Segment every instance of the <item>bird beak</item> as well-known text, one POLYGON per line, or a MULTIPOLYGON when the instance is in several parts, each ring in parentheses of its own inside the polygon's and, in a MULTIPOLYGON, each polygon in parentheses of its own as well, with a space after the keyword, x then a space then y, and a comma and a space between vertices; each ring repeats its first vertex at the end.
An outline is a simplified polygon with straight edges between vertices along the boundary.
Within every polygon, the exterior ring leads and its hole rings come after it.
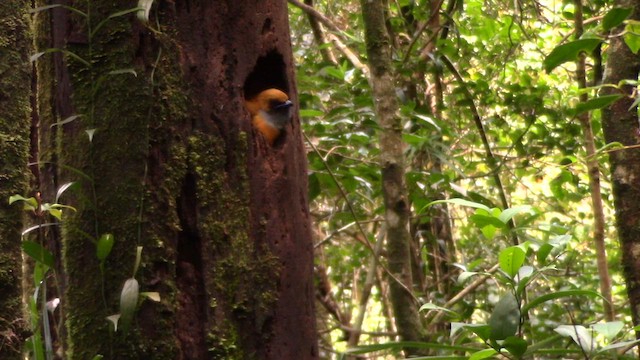
POLYGON ((288 100, 283 103, 276 106, 275 109, 289 108, 289 107, 293 106, 293 103, 289 100, 288 100))

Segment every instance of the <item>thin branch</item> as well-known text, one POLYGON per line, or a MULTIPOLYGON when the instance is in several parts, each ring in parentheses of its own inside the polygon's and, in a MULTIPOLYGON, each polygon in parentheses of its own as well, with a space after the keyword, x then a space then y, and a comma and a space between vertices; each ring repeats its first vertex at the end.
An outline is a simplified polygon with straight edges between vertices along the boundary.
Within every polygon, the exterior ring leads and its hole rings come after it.
MULTIPOLYGON (((594 221, 593 239, 596 249, 597 265, 600 282, 600 290, 603 297, 603 307, 606 321, 613 321, 615 317, 611 289, 611 280, 608 268, 605 240, 605 219, 603 201, 601 189, 599 164, 596 155, 595 141, 589 112, 585 112, 577 116, 582 128, 585 148, 587 156, 586 162, 589 180, 589 184, 591 196, 594 221)), ((574 0, 574 13, 575 36, 578 40, 582 35, 584 31, 582 0, 574 0)), ((581 53, 576 63, 576 79, 578 83, 578 88, 583 90, 587 88, 586 71, 586 55, 581 53)), ((580 102, 585 104, 588 100, 588 94, 584 90, 579 97, 580 102)))
POLYGON ((358 305, 358 314, 353 324, 353 328, 348 341, 348 346, 351 347, 358 345, 359 338, 362 333, 362 327, 366 313, 367 303, 368 303, 375 280, 376 268, 378 264, 378 258, 382 250, 385 236, 386 234, 386 226, 383 224, 378 233, 375 246, 374 251, 369 262, 366 279, 361 292, 360 301, 358 305))
MULTIPOLYGON (((472 292, 481 285, 484 284, 499 267, 498 263, 488 270, 486 274, 478 278, 458 293, 443 305, 444 308, 450 308, 462 299, 463 297, 472 292)), ((437 323, 441 321, 445 314, 444 312, 438 312, 429 323, 437 323)))
POLYGON ((334 45, 353 65, 364 73, 368 75, 368 67, 359 60, 358 56, 345 45, 344 41, 343 30, 341 29, 327 17, 318 11, 313 7, 296 0, 288 0, 289 3, 297 7, 310 16, 315 18, 315 19, 334 33, 328 33, 327 36, 334 45))
MULTIPOLYGON (((445 65, 454 76, 461 86, 464 94, 469 102, 471 111, 473 116, 474 122, 481 138, 485 151, 489 165, 492 170, 498 169, 498 164, 497 160, 493 154, 482 121, 482 119, 476 106, 474 98, 461 75, 452 63, 446 56, 442 55, 441 59, 445 65)), ((492 174, 492 176, 498 190, 501 202, 504 209, 510 208, 503 185, 497 170, 492 174)), ((514 230, 515 226, 513 219, 509 219, 508 225, 511 231, 512 242, 515 246, 519 244, 518 236, 514 230)))
MULTIPOLYGON (((324 61, 332 64, 337 65, 337 61, 335 56, 329 47, 322 46, 327 43, 325 34, 322 25, 319 23, 318 18, 308 13, 307 14, 307 18, 312 31, 316 42, 320 50, 320 52, 324 61)), ((304 0, 304 3, 309 6, 313 6, 313 0, 304 0)))

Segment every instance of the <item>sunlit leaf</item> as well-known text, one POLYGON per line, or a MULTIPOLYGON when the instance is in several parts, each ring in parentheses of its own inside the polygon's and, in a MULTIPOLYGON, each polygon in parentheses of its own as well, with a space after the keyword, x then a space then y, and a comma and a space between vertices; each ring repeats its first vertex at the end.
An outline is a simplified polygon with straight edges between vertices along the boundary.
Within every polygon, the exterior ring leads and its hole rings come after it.
POLYGON ((580 39, 556 46, 547 57, 543 60, 543 65, 546 72, 549 73, 558 66, 566 62, 577 60, 578 55, 583 52, 587 52, 589 53, 594 50, 596 46, 602 42, 600 39, 586 38, 588 39, 580 39))
POLYGON ((518 246, 511 246, 501 251, 499 255, 499 262, 500 268, 512 278, 516 275, 523 264, 526 256, 526 252, 522 248, 518 246))
POLYGON ((634 345, 640 343, 640 339, 637 339, 637 340, 617 342, 604 347, 598 351, 602 352, 614 349, 625 348, 631 348, 633 344, 634 345))
POLYGON ((472 354, 471 355, 468 359, 471 360, 477 360, 486 359, 492 357, 493 357, 493 355, 497 354, 497 351, 491 348, 487 349, 484 349, 476 352, 472 354))
POLYGON ((613 322, 597 323, 592 325, 593 330, 602 335, 608 340, 610 341, 617 336, 624 327, 624 323, 620 321, 611 321, 613 322))
POLYGON ((620 94, 615 94, 611 95, 607 95, 595 97, 590 99, 586 102, 582 103, 582 102, 577 105, 575 111, 577 115, 586 112, 598 109, 602 109, 608 107, 623 96, 620 94))
POLYGON ((608 11, 604 16, 602 20, 602 26, 604 31, 608 31, 622 24, 625 19, 630 15, 633 9, 631 8, 621 8, 617 7, 608 11))
POLYGON ((506 224, 516 215, 521 213, 530 212, 532 209, 532 207, 528 205, 522 205, 520 206, 516 206, 509 208, 508 208, 501 212, 499 216, 498 215, 499 220, 506 224))
POLYGON ((588 329, 583 326, 579 325, 560 325, 554 329, 557 333, 563 336, 570 337, 574 340, 574 342, 580 346, 584 351, 589 352, 593 351, 594 347, 594 342, 592 337, 588 329))
POLYGON ((451 310, 440 306, 438 306, 432 303, 428 303, 424 304, 420 307, 419 312, 426 311, 424 310, 429 310, 442 311, 455 316, 459 316, 459 314, 454 311, 451 310))
POLYGON ((640 49, 640 22, 636 21, 627 21, 627 24, 625 28, 624 40, 627 45, 634 54, 637 54, 640 49))
POLYGON ((424 207, 429 207, 436 204, 447 203, 464 206, 481 209, 488 211, 492 210, 487 206, 483 204, 463 199, 458 198, 454 198, 452 199, 442 200, 438 200, 431 202, 424 207))

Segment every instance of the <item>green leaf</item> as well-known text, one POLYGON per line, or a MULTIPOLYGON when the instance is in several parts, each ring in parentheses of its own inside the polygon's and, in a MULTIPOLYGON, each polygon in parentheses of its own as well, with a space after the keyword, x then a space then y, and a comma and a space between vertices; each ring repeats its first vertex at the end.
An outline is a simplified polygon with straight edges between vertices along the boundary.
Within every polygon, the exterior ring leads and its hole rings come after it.
POLYGON ((523 313, 528 311, 532 309, 538 305, 543 303, 547 301, 565 297, 576 296, 583 296, 599 297, 604 299, 600 294, 594 291, 586 290, 566 290, 562 291, 557 291, 547 294, 541 296, 532 300, 528 303, 523 306, 522 311, 523 313))
POLYGON ((491 328, 488 324, 464 324, 463 328, 467 329, 475 334, 483 340, 485 341, 489 339, 490 338, 491 328))
POLYGON ((498 217, 499 220, 506 224, 516 215, 522 213, 531 211, 532 207, 528 205, 520 205, 522 206, 517 206, 505 209, 506 210, 502 211, 498 217))
POLYGON ((580 53, 593 51, 597 45, 601 43, 600 39, 587 38, 589 39, 580 39, 556 46, 547 57, 543 60, 543 65, 546 72, 549 73, 558 66, 566 62, 575 61, 580 53))
POLYGON ((636 21, 628 21, 625 29, 624 40, 627 45, 634 54, 637 54, 640 49, 640 22, 636 21))
POLYGON ((34 197, 26 198, 20 195, 11 195, 9 199, 9 205, 10 205, 18 201, 20 201, 25 202, 24 206, 24 210, 33 211, 37 209, 38 205, 37 201, 34 197))
POLYGON ((432 303, 428 303, 424 304, 420 307, 419 312, 421 312, 427 310, 431 310, 442 311, 455 316, 459 316, 459 314, 454 311, 451 310, 443 307, 438 306, 432 303))
POLYGON ((490 338, 493 340, 503 340, 516 334, 520 323, 520 311, 518 302, 514 294, 510 292, 506 292, 496 305, 489 319, 488 324, 490 328, 490 338))
POLYGON ((576 115, 597 109, 602 109, 607 107, 622 97, 622 94, 615 94, 609 95, 600 96, 593 98, 589 99, 588 101, 577 104, 575 111, 576 115))
POLYGON ((50 208, 49 207, 48 212, 58 220, 61 221, 62 219, 62 210, 53 208, 50 208))
POLYGON ((514 278, 523 264, 526 256, 526 252, 522 248, 518 246, 512 246, 501 251, 499 255, 499 262, 500 268, 512 278, 514 278))
POLYGON ((321 117, 324 115, 324 112, 314 109, 300 109, 299 112, 300 116, 304 118, 321 117))
POLYGON ((609 341, 610 341, 618 335, 624 326, 623 322, 619 321, 611 321, 613 322, 598 323, 592 325, 593 330, 602 335, 609 341))
POLYGON ((134 314, 137 307, 139 296, 139 286, 138 281, 134 278, 130 278, 125 281, 123 286, 120 298, 120 315, 119 319, 120 325, 124 332, 127 332, 131 323, 133 319, 134 314))
POLYGON ((38 243, 32 241, 26 240, 21 243, 23 252, 32 258, 36 261, 48 266, 48 267, 53 268, 54 266, 54 258, 51 252, 38 243))
POLYGON ((419 147, 428 142, 429 140, 428 138, 421 136, 413 134, 402 134, 402 140, 407 144, 413 147, 419 147))
POLYGON ((501 221, 497 217, 489 215, 483 215, 477 212, 475 214, 471 215, 469 219, 478 227, 481 228, 489 225, 493 226, 497 228, 506 228, 505 223, 501 221))
POLYGON ((618 26, 622 24, 625 19, 630 15, 633 9, 631 8, 613 8, 606 13, 603 18, 602 22, 602 26, 604 31, 609 31, 609 30, 618 26))
POLYGON ((595 345, 592 337, 588 329, 583 326, 579 325, 560 325, 554 329, 557 333, 563 336, 572 338, 576 344, 578 344, 584 351, 589 352, 593 351, 595 345))
POLYGON ((498 353, 495 349, 489 348, 491 349, 484 349, 476 352, 472 354, 469 358, 469 360, 479 360, 489 358, 498 353))
POLYGON ((538 249, 536 257, 538 261, 543 264, 547 262, 546 261, 547 257, 553 252, 555 254, 562 250, 571 239, 571 235, 567 234, 564 234, 551 239, 546 243, 540 246, 540 248, 538 249))
POLYGON ((97 354, 99 355, 95 355, 92 359, 93 360, 101 360, 105 357, 103 355, 97 354))
POLYGON ((452 198, 454 199, 439 200, 428 203, 430 204, 425 205, 425 208, 437 204, 445 203, 458 205, 470 207, 474 208, 483 209, 489 212, 492 210, 487 206, 483 204, 459 198, 452 198))
POLYGON ((103 234, 99 239, 96 245, 96 255, 98 259, 102 262, 107 258, 111 251, 114 244, 114 238, 113 234, 103 234))
POLYGON ((490 240, 493 239, 497 231, 497 229, 496 227, 491 225, 486 225, 488 226, 485 226, 480 229, 482 233, 485 238, 490 240))
POLYGON ((504 342, 502 343, 502 347, 506 348, 509 352, 518 358, 521 358, 525 353, 528 347, 528 342, 523 339, 519 337, 515 336, 511 336, 506 338, 504 342))
POLYGON ((44 280, 47 273, 50 269, 50 267, 38 261, 36 261, 33 268, 33 273, 34 287, 38 288, 42 282, 44 280))

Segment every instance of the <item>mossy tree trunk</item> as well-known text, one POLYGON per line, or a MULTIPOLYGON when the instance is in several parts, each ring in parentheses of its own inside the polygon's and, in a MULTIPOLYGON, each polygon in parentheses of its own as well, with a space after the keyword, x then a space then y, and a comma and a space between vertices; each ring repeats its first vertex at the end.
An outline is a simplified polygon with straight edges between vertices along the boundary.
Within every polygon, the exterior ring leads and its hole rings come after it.
POLYGON ((89 359, 99 353, 109 359, 310 359, 318 357, 313 304, 312 264, 313 258, 307 206, 306 161, 297 114, 273 147, 253 131, 243 99, 272 86, 287 91, 295 103, 296 95, 285 1, 255 1, 241 3, 229 1, 160 2, 154 5, 148 25, 123 10, 133 9, 138 2, 80 1, 66 3, 87 14, 87 18, 60 7, 39 14, 39 52, 49 48, 65 49, 68 53, 54 52, 39 59, 43 127, 57 129, 41 141, 56 160, 56 183, 77 182, 79 186, 62 200, 78 208, 76 214, 67 212, 63 230, 63 262, 66 290, 62 298, 66 316, 68 359, 89 359), (111 331, 107 316, 117 313, 122 283, 132 275, 137 246, 143 247, 141 268, 136 275, 142 291, 160 293, 161 302, 143 301, 128 333, 111 331), (94 241, 107 233, 114 235, 115 245, 101 270, 94 241))
POLYGON ((29 61, 31 48, 28 12, 31 2, 22 0, 4 0, 0 4, 0 70, 0 256, 0 359, 20 359, 25 333, 25 323, 23 319, 22 294, 21 285, 22 277, 21 236, 23 212, 20 206, 8 204, 9 196, 23 193, 28 187, 28 171, 26 167, 29 155, 31 68, 29 61))
MULTIPOLYGON (((411 237, 409 230, 410 209, 405 178, 405 164, 403 151, 402 126, 399 114, 399 106, 395 95, 394 76, 392 68, 390 40, 385 25, 385 2, 380 0, 362 0, 361 4, 365 29, 365 36, 370 73, 370 77, 377 121, 380 127, 380 159, 382 170, 382 190, 384 197, 388 269, 392 276, 389 287, 395 320, 401 340, 406 341, 424 341, 424 331, 418 312, 417 303, 411 292, 413 282, 410 251, 411 237)), ((419 353, 412 349, 404 349, 408 355, 419 353)))
MULTIPOLYGON (((622 265, 631 307, 631 313, 634 325, 640 325, 640 207, 638 201, 640 197, 640 151, 636 148, 640 134, 637 107, 630 108, 635 101, 630 95, 635 93, 635 88, 631 86, 622 86, 625 96, 608 108, 602 110, 602 124, 606 142, 618 142, 629 148, 611 152, 609 156, 611 167, 611 176, 616 214, 616 221, 622 252, 622 265)), ((605 76, 603 83, 617 85, 623 80, 636 80, 640 71, 640 56, 633 54, 625 42, 623 37, 618 36, 611 38, 609 47, 607 51, 607 60, 605 76)), ((640 0, 620 0, 615 3, 616 7, 634 8, 633 12, 629 19, 640 20, 640 0)), ((603 87, 603 94, 617 93, 619 91, 611 87, 603 87)), ((616 29, 612 32, 618 34, 622 29, 616 29)), ((640 339, 640 331, 636 334, 640 339)))

